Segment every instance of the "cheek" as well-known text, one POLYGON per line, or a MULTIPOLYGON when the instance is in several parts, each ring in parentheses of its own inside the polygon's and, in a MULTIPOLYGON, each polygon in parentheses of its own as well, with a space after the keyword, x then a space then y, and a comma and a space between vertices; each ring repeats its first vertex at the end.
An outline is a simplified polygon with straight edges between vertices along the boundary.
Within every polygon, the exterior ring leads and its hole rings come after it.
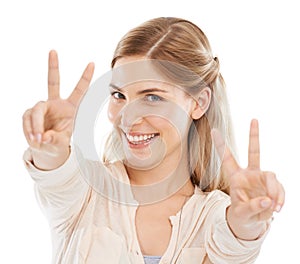
POLYGON ((144 119, 147 121, 148 125, 149 124, 157 131, 162 134, 163 138, 164 136, 167 141, 167 138, 171 137, 178 137, 179 135, 179 131, 175 124, 170 120, 165 118, 159 117, 148 117, 144 119))
POLYGON ((161 116, 149 115, 150 116, 145 116, 144 119, 147 123, 151 125, 151 127, 156 128, 158 130, 165 130, 166 128, 170 128, 171 125, 169 121, 161 116))
POLYGON ((111 101, 110 100, 108 107, 107 114, 109 121, 113 124, 115 123, 119 114, 119 111, 120 113, 122 107, 117 105, 111 101))
MULTIPOLYGON (((172 121, 162 118, 158 118, 152 117, 154 118, 148 118, 147 121, 154 129, 156 131, 160 133, 161 135, 161 139, 164 145, 167 152, 172 151, 179 148, 183 149, 187 141, 187 133, 186 131, 182 131, 182 128, 178 128, 175 122, 170 122, 172 121)), ((188 130, 188 127, 186 127, 186 130, 188 130)))

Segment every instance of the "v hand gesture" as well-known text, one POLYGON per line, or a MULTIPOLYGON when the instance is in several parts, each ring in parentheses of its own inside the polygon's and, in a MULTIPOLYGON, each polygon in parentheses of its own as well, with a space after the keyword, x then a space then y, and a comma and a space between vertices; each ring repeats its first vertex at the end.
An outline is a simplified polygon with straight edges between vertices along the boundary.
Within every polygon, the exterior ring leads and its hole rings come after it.
POLYGON ((279 212, 284 203, 284 190, 273 172, 260 170, 260 158, 259 135, 258 120, 252 120, 250 128, 248 155, 248 168, 241 168, 236 161, 229 149, 225 144, 221 134, 217 131, 212 131, 213 139, 218 152, 223 161, 222 164, 222 169, 229 180, 230 188, 231 205, 227 210, 227 218, 229 226, 237 237, 250 240, 255 239, 261 235, 265 231, 266 225, 266 221, 271 218, 274 211, 279 212))
POLYGON ((31 148, 35 165, 40 168, 45 169, 53 169, 61 165, 65 161, 69 154, 69 146, 73 128, 75 115, 81 99, 87 90, 93 75, 94 67, 93 63, 88 64, 75 88, 71 94, 67 99, 60 99, 60 83, 58 59, 57 53, 54 51, 50 51, 49 55, 48 70, 48 100, 39 102, 34 106, 26 111, 23 116, 23 130, 28 143, 31 148))

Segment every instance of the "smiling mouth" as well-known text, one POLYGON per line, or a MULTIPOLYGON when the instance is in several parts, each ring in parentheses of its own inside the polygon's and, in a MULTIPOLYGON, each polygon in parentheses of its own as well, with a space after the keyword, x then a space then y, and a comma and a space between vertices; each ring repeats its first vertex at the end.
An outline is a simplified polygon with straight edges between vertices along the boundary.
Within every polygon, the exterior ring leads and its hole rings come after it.
POLYGON ((143 134, 135 134, 125 133, 125 135, 129 144, 132 145, 137 145, 135 146, 142 145, 148 145, 155 137, 159 136, 159 133, 143 134))

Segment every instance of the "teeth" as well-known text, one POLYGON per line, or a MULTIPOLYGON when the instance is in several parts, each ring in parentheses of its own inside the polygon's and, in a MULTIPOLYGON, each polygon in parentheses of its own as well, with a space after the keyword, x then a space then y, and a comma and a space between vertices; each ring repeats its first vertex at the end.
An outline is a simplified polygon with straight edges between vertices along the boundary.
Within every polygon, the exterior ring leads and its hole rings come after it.
POLYGON ((133 136, 126 133, 126 136, 129 141, 132 142, 137 143, 135 142, 140 142, 144 141, 149 140, 155 136, 155 134, 142 135, 136 136, 138 135, 133 136))

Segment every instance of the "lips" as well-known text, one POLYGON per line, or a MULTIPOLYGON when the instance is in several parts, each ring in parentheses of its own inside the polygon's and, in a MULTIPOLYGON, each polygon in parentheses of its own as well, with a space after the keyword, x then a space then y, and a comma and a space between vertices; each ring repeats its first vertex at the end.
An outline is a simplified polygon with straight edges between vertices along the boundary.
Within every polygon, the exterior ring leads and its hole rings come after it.
POLYGON ((155 137, 159 135, 159 133, 151 133, 147 134, 137 133, 125 133, 125 135, 129 144, 136 145, 148 145, 155 137))

